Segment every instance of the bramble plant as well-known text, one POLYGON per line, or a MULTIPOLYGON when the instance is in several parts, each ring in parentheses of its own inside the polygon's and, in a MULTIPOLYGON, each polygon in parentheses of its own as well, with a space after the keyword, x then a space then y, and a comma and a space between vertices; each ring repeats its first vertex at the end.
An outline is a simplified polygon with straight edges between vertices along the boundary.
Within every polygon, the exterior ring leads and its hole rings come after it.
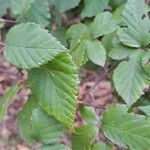
POLYGON ((0 28, 3 29, 7 24, 10 29, 6 35, 4 55, 7 61, 19 68, 28 70, 28 82, 20 81, 10 88, 1 99, 0 104, 0 117, 3 118, 7 112, 7 108, 12 101, 13 96, 27 83, 31 90, 31 94, 27 102, 18 116, 18 124, 20 133, 22 137, 30 146, 37 142, 41 143, 40 150, 112 150, 114 144, 123 149, 138 150, 146 150, 150 149, 150 102, 149 98, 150 72, 150 5, 143 0, 50 0, 0 0, 0 28), (77 72, 79 68, 88 62, 88 60, 105 70, 108 65, 111 67, 111 81, 113 82, 119 102, 108 107, 105 111, 102 118, 97 115, 93 107, 80 104, 77 99, 77 92, 79 81, 77 72), (85 121, 82 125, 76 126, 74 122, 78 105, 81 117, 85 121), (65 133, 69 133, 71 137, 71 145, 60 144, 60 140, 65 133), (65 23, 65 15, 69 18, 73 18, 78 14, 78 22, 69 22, 65 23), (99 133, 103 133, 107 139, 106 143, 99 141, 99 133))

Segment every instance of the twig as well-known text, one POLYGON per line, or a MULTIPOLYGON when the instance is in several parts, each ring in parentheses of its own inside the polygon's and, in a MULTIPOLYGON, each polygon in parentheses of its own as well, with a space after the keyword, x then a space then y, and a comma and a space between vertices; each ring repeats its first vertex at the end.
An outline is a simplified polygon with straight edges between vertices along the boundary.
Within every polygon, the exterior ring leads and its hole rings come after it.
POLYGON ((0 69, 0 74, 3 73, 8 74, 6 75, 15 76, 13 77, 17 78, 16 74, 9 72, 3 69, 0 69))
POLYGON ((106 109, 106 106, 102 105, 97 106, 97 105, 86 103, 82 101, 78 101, 79 104, 92 107, 95 108, 101 109, 104 110, 106 109))
POLYGON ((11 20, 0 18, 0 22, 2 22, 6 24, 16 24, 16 21, 15 20, 11 20))
POLYGON ((101 81, 108 77, 109 72, 111 71, 114 66, 111 66, 109 69, 108 66, 110 65, 106 65, 106 67, 105 67, 103 72, 102 73, 102 74, 99 79, 94 86, 90 88, 87 92, 84 93, 83 97, 88 94, 89 95, 91 95, 91 93, 101 81))

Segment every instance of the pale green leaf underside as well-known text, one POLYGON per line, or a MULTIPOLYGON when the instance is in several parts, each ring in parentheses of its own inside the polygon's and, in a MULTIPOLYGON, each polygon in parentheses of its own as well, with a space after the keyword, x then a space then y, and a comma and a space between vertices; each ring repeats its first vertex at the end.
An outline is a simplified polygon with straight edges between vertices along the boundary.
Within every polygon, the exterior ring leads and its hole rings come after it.
POLYGON ((47 144, 53 143, 58 141, 66 131, 66 129, 62 124, 52 117, 50 116, 42 109, 37 105, 37 101, 34 96, 30 96, 28 100, 22 111, 20 113, 18 117, 18 123, 20 132, 22 137, 30 144, 35 142, 39 142, 47 144))
POLYGON ((18 84, 14 85, 7 91, 6 92, 2 98, 0 100, 0 119, 3 119, 7 113, 7 109, 10 104, 11 104, 13 99, 16 94, 21 88, 22 86, 18 84))
POLYGON ((66 51, 66 48, 60 44, 60 42, 50 34, 49 34, 47 30, 41 28, 40 25, 33 23, 23 23, 19 25, 17 25, 11 29, 7 35, 6 40, 7 48, 6 46, 5 54, 5 58, 11 63, 15 65, 20 68, 25 68, 29 69, 34 67, 38 67, 43 64, 50 60, 51 60, 57 55, 62 52, 66 51))
POLYGON ((20 16, 20 18, 24 16, 30 8, 31 6, 34 2, 34 0, 12 0, 11 2, 11 6, 12 12, 15 14, 13 15, 20 16))
POLYGON ((37 69, 32 69, 29 73, 29 79, 31 87, 32 92, 34 93, 38 101, 38 103, 48 114, 53 116, 58 120, 66 125, 71 128, 73 124, 75 116, 75 114, 77 103, 76 95, 77 93, 77 86, 78 80, 76 72, 76 68, 71 58, 68 53, 64 53, 62 54, 61 54, 51 61, 37 69))
POLYGON ((132 114, 123 112, 122 110, 123 109, 118 106, 111 106, 105 113, 103 118, 102 125, 102 129, 106 137, 112 141, 113 143, 117 144, 122 147, 127 147, 128 145, 130 149, 133 150, 148 150, 150 147, 150 120, 147 118, 146 117, 132 114))
POLYGON ((40 150, 71 150, 68 146, 61 144, 53 144, 55 145, 44 146, 39 149, 40 150))
POLYGON ((90 60, 95 64, 99 65, 103 67, 105 65, 106 57, 106 51, 103 45, 100 41, 97 40, 93 41, 88 40, 87 42, 86 40, 86 44, 85 42, 86 46, 87 54, 90 60))
POLYGON ((137 49, 137 53, 136 53, 130 57, 129 61, 125 61, 121 62, 115 70, 113 75, 113 79, 114 85, 119 95, 121 96, 128 106, 130 106, 136 102, 140 97, 143 93, 144 88, 147 86, 147 82, 148 78, 143 69, 141 65, 141 54, 137 49))
POLYGON ((84 0, 84 7, 81 13, 81 18, 90 17, 92 17, 103 11, 108 5, 108 0, 84 0))
POLYGON ((117 23, 113 17, 111 13, 107 12, 103 12, 103 13, 98 14, 95 18, 93 23, 92 26, 93 37, 96 38, 97 38, 103 35, 108 34, 116 30, 117 26, 117 23))

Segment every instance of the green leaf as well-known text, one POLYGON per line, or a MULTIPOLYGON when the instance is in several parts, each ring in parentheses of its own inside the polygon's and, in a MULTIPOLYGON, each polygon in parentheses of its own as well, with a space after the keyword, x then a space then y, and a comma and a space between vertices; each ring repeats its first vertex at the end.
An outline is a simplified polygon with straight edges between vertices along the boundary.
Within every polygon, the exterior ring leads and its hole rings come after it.
POLYGON ((76 49, 72 50, 70 53, 73 59, 73 60, 79 69, 79 67, 80 67, 87 62, 87 53, 86 49, 87 51, 86 47, 86 43, 85 45, 86 41, 87 40, 82 40, 78 46, 77 45, 76 49))
POLYGON ((47 144, 57 142, 62 136, 66 131, 66 129, 62 124, 52 117, 51 117, 42 109, 37 105, 37 101, 35 97, 33 96, 31 96, 28 100, 22 111, 20 113, 18 117, 18 123, 20 132, 23 138, 30 144, 36 142, 41 142, 47 144))
POLYGON ((108 5, 108 0, 91 0, 93 1, 89 0, 84 0, 84 7, 81 13, 81 18, 90 17, 92 17, 103 11, 108 5))
POLYGON ((144 51, 142 58, 142 65, 144 70, 149 77, 150 77, 150 62, 149 64, 150 58, 150 51, 149 50, 145 52, 144 51))
POLYGON ((0 0, 0 17, 1 17, 6 14, 7 8, 10 8, 10 4, 11 0, 0 0))
POLYGON ((74 8, 79 4, 80 0, 68 0, 70 1, 66 0, 56 0, 55 5, 55 7, 57 7, 59 11, 59 13, 62 13, 71 9, 74 8))
POLYGON ((150 122, 149 118, 143 117, 145 116, 136 115, 132 113, 128 113, 124 110, 126 110, 126 107, 124 106, 121 107, 117 105, 116 106, 112 106, 108 108, 103 117, 102 124, 102 129, 106 137, 114 143, 122 147, 129 147, 129 149, 136 150, 148 150, 150 147, 150 122))
POLYGON ((105 143, 101 142, 97 143, 92 146, 92 150, 113 150, 111 146, 105 143))
POLYGON ((44 146, 39 149, 40 150, 71 150, 68 146, 61 144, 53 144, 55 145, 44 146))
POLYGON ((150 116, 150 105, 146 105, 148 106, 143 106, 137 107, 143 112, 145 113, 143 114, 147 114, 145 115, 150 116))
POLYGON ((98 122, 98 117, 96 113, 94 108, 86 106, 80 106, 80 112, 81 116, 87 123, 96 125, 98 122))
POLYGON ((109 0, 109 4, 113 7, 118 7, 126 2, 128 0, 109 0))
POLYGON ((105 35, 104 35, 101 41, 105 48, 108 53, 111 49, 112 51, 112 48, 116 47, 120 42, 117 36, 117 32, 115 31, 109 34, 105 35))
POLYGON ((62 124, 52 117, 51 117, 45 112, 40 108, 37 108, 33 110, 30 119, 32 127, 31 133, 33 138, 36 139, 36 140, 46 144, 53 143, 59 140, 63 135, 66 131, 66 129, 62 124))
POLYGON ((108 12, 104 12, 99 14, 95 17, 92 27, 93 37, 96 38, 97 38, 106 34, 112 33, 112 32, 116 30, 117 26, 117 23, 113 17, 111 13, 108 12))
POLYGON ((67 30, 66 35, 67 37, 70 41, 70 49, 72 50, 76 48, 84 39, 90 39, 90 34, 88 30, 88 27, 85 25, 81 23, 73 25, 67 30))
POLYGON ((137 53, 136 53, 129 58, 129 61, 125 61, 121 62, 115 70, 113 75, 113 79, 114 85, 119 95, 121 96, 128 106, 130 106, 136 102, 140 97, 140 96, 144 94, 143 92, 144 88, 148 85, 148 78, 143 69, 141 65, 141 54, 137 49, 137 53))
POLYGON ((120 60, 128 58, 128 57, 137 52, 137 50, 133 48, 128 47, 120 44, 118 44, 116 48, 115 46, 109 53, 109 57, 110 57, 115 60, 120 60))
POLYGON ((29 69, 34 67, 38 67, 43 64, 51 60, 57 55, 62 52, 66 51, 66 48, 60 44, 60 42, 50 34, 49 34, 47 30, 41 28, 40 25, 33 23, 23 23, 12 28, 7 35, 6 42, 7 46, 5 52, 5 58, 11 63, 15 65, 20 68, 27 68, 29 69))
POLYGON ((97 40, 93 41, 88 40, 85 44, 86 44, 87 54, 90 60, 94 63, 103 67, 105 65, 106 57, 106 51, 103 45, 100 41, 97 40))
POLYGON ((50 13, 48 0, 35 0, 35 1, 32 5, 28 12, 27 13, 24 17, 24 20, 26 20, 26 22, 34 22, 41 25, 41 27, 45 28, 49 23, 50 21, 49 22, 50 17, 50 13))
POLYGON ((64 53, 60 55, 59 55, 54 59, 46 64, 37 69, 38 68, 32 69, 29 73, 29 79, 32 91, 35 95, 39 105, 50 115, 54 116, 55 118, 66 125, 67 125, 70 129, 73 125, 77 103, 76 95, 77 93, 77 88, 78 80, 76 72, 76 67, 73 62, 71 58, 68 53, 64 53))
POLYGON ((34 2, 34 0, 20 0, 22 1, 18 0, 12 0, 11 3, 11 8, 14 15, 19 16, 20 16, 20 18, 24 16, 30 8, 31 6, 34 2))
POLYGON ((131 47, 135 47, 140 48, 138 47, 143 47, 147 46, 150 42, 150 33, 149 35, 150 28, 149 23, 150 25, 150 20, 148 15, 148 11, 150 11, 150 9, 146 5, 144 2, 144 0, 128 0, 126 4, 122 15, 124 21, 127 26, 127 28, 125 28, 119 29, 118 34, 120 41, 124 44, 131 47))
POLYGON ((0 120, 1 120, 5 117, 7 113, 7 109, 8 107, 12 102, 14 97, 17 93, 22 87, 19 82, 18 84, 14 85, 11 87, 10 88, 4 95, 0 100, 0 120))
POLYGON ((58 39, 61 43, 63 45, 66 47, 68 47, 67 39, 65 34, 66 32, 65 28, 58 28, 58 29, 51 32, 52 35, 58 39))
POLYGON ((82 125, 84 126, 81 126, 75 129, 76 133, 73 133, 72 138, 72 150, 91 150, 91 145, 95 138, 97 134, 98 130, 95 126, 86 125, 82 125))

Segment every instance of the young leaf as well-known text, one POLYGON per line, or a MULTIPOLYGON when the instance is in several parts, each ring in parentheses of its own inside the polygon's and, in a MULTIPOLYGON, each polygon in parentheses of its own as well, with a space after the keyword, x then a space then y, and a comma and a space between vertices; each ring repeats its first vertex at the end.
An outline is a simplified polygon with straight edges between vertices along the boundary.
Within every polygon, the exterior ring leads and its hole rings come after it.
POLYGON ((60 42, 50 34, 49 34, 47 30, 41 28, 40 25, 33 23, 22 23, 24 24, 17 25, 11 29, 7 35, 6 42, 7 46, 5 52, 4 51, 5 57, 10 63, 11 63, 15 65, 20 68, 25 68, 29 69, 34 67, 38 67, 43 64, 51 60, 57 55, 62 52, 66 51, 66 48, 60 44, 60 42))
POLYGON ((91 145, 94 140, 96 136, 98 131, 96 130, 98 129, 94 127, 96 126, 84 125, 82 126, 81 126, 75 129, 76 133, 73 133, 72 138, 72 150, 91 150, 91 145))
POLYGON ((19 85, 19 83, 15 85, 14 85, 11 87, 10 88, 4 95, 0 100, 0 120, 4 118, 4 117, 7 113, 7 109, 8 107, 12 102, 13 98, 16 94, 22 87, 23 86, 19 85))
POLYGON ((127 26, 127 28, 123 28, 119 29, 118 34, 120 41, 124 44, 131 47, 136 47, 138 48, 142 46, 144 47, 148 45, 150 42, 150 33, 149 35, 150 28, 149 23, 150 25, 150 21, 148 13, 150 10, 146 5, 144 2, 144 0, 128 0, 125 6, 125 8, 122 15, 123 15, 123 19, 125 23, 127 26))
POLYGON ((105 143, 99 142, 100 143, 93 144, 92 149, 93 150, 113 150, 113 148, 109 145, 105 143))
POLYGON ((77 103, 76 95, 77 93, 77 86, 78 80, 76 72, 76 67, 72 61, 71 57, 66 53, 62 53, 64 54, 61 54, 51 61, 37 69, 32 69, 29 73, 29 79, 32 91, 35 95, 39 105, 50 115, 54 116, 55 118, 66 125, 71 128, 73 125, 77 103))
POLYGON ((148 150, 150 146, 150 122, 149 118, 143 117, 145 116, 136 115, 129 113, 126 112, 124 107, 122 106, 116 105, 117 106, 112 106, 108 108, 103 117, 102 124, 102 129, 106 137, 112 141, 114 143, 119 145, 119 146, 127 148, 128 146, 130 149, 137 150, 148 150))
POLYGON ((100 41, 97 40, 93 41, 88 40, 85 44, 86 44, 87 54, 90 60, 95 64, 99 65, 103 67, 105 65, 106 57, 106 51, 103 45, 100 41))
POLYGON ((103 11, 108 5, 108 0, 84 0, 84 7, 81 13, 81 18, 90 17, 92 17, 103 11))
POLYGON ((38 150, 71 150, 68 146, 61 144, 55 144, 51 145, 43 146, 38 150))
POLYGON ((113 17, 111 13, 107 12, 104 12, 99 14, 95 17, 92 27, 93 37, 96 38, 97 38, 103 35, 108 34, 116 30, 117 26, 117 23, 113 17))
POLYGON ((98 117, 94 109, 94 108, 86 106, 80 106, 80 112, 81 116, 87 123, 95 125, 98 123, 98 117))
POLYGON ((141 65, 141 54, 137 49, 137 53, 136 53, 130 57, 129 61, 124 61, 118 65, 118 66, 115 70, 113 75, 113 79, 114 85, 119 95, 121 96, 128 106, 130 106, 136 102, 140 97, 143 93, 144 88, 148 85, 148 77, 145 73, 141 65))
POLYGON ((150 105, 146 105, 148 106, 143 106, 137 107, 143 112, 145 113, 143 114, 147 114, 145 115, 150 116, 150 105))
POLYGON ((34 2, 34 0, 20 0, 22 1, 18 0, 12 0, 11 3, 11 8, 14 15, 19 16, 20 16, 21 19, 27 12, 30 8, 31 6, 34 2))
POLYGON ((49 23, 50 15, 49 5, 48 0, 35 0, 35 1, 32 5, 28 12, 27 13, 24 18, 24 21, 33 22, 37 23, 41 25, 41 27, 45 28, 49 23))
POLYGON ((31 96, 28 100, 22 111, 20 113, 18 117, 18 119, 19 129, 23 138, 30 144, 34 142, 41 142, 47 144, 57 142, 66 131, 66 129, 62 124, 52 117, 51 117, 42 109, 37 105, 37 101, 35 97, 33 96, 31 96))

